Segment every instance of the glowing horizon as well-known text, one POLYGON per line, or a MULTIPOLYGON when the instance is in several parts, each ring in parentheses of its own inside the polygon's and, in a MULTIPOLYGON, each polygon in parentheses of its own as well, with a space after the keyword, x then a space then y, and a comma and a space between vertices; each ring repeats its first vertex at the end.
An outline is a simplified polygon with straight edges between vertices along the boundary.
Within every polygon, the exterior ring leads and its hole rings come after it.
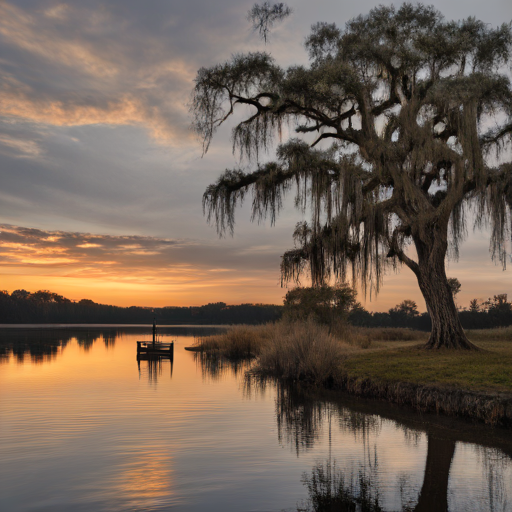
MULTIPOLYGON (((0 224, 0 273, 2 288, 11 293, 18 288, 31 292, 48 290, 72 300, 90 299, 97 303, 128 307, 199 306, 216 302, 231 304, 253 303, 282 304, 287 288, 281 288, 279 282, 279 256, 275 254, 261 265, 248 269, 244 262, 249 256, 241 250, 227 261, 222 249, 223 240, 209 244, 186 240, 136 236, 118 236, 32 229, 0 224), (197 258, 207 252, 210 258, 197 258)), ((481 258, 482 236, 466 243, 468 256, 458 263, 449 265, 448 274, 458 278, 463 286, 457 302, 466 308, 472 298, 487 298, 498 293, 506 293, 510 283, 503 281, 503 271, 487 257, 487 261, 479 263, 479 275, 474 272, 473 267, 481 258)), ((386 311, 406 299, 416 300, 420 311, 425 311, 425 306, 414 276, 405 268, 398 274, 389 273, 385 278, 380 295, 365 298, 360 289, 358 298, 369 311, 386 311)), ((288 289, 296 285, 290 283, 288 289)))

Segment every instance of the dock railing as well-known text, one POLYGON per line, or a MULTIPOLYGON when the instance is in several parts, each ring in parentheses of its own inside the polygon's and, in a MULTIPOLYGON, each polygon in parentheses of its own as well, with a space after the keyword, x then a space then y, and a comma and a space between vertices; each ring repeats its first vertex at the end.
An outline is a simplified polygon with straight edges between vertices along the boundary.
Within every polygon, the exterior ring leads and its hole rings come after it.
POLYGON ((144 354, 167 355, 173 355, 174 351, 174 342, 167 343, 163 343, 159 342, 158 343, 154 343, 150 341, 137 341, 137 354, 144 354))

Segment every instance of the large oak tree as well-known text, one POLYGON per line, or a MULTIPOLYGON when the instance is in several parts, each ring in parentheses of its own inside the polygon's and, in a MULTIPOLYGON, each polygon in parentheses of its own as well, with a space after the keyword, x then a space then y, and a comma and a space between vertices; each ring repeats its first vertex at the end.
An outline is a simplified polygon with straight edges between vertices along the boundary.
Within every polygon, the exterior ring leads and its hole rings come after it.
POLYGON ((509 23, 495 29, 471 17, 460 22, 448 21, 431 6, 404 4, 399 8, 381 6, 352 20, 342 30, 334 24, 317 23, 304 43, 310 57, 310 66, 279 67, 268 52, 235 54, 229 62, 198 70, 193 100, 195 127, 207 149, 217 128, 239 109, 246 117, 233 128, 233 149, 256 164, 254 171, 228 170, 204 193, 203 206, 221 233, 234 227, 234 210, 250 190, 253 194, 253 219, 268 216, 274 223, 285 194, 295 186, 297 207, 312 213, 310 222, 298 224, 294 234, 297 247, 283 254, 281 271, 285 282, 308 270, 315 286, 330 278, 345 279, 348 270, 366 287, 378 288, 386 266, 407 265, 416 276, 432 320, 432 331, 427 347, 473 348, 460 324, 445 272, 446 255, 457 256, 459 245, 466 232, 465 219, 470 208, 477 223, 489 223, 492 257, 506 265, 506 244, 511 231, 512 181, 512 90, 509 76, 512 47, 512 35, 509 23), (257 160, 261 150, 268 150, 286 126, 293 126, 298 135, 277 146, 276 161, 263 164, 257 160))

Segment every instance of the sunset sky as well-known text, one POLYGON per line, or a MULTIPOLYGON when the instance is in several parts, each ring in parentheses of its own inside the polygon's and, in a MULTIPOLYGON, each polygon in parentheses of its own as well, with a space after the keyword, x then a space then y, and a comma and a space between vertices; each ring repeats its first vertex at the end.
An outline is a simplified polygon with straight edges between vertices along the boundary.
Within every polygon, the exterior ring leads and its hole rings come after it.
MULTIPOLYGON (((302 43, 312 23, 325 20, 343 26, 347 20, 388 1, 289 0, 295 13, 274 31, 267 47, 251 29, 245 17, 255 0, 151 0, 72 1, 30 0, 0 2, 0 288, 9 292, 22 288, 31 291, 48 289, 75 300, 87 297, 97 302, 128 306, 198 305, 221 301, 233 304, 247 302, 280 303, 287 290, 280 287, 279 267, 281 254, 293 246, 292 230, 303 215, 294 210, 292 193, 276 225, 250 223, 250 202, 238 211, 235 236, 219 239, 214 228, 206 223, 201 206, 202 192, 227 168, 237 167, 238 159, 231 153, 230 124, 220 130, 204 158, 200 142, 190 130, 191 119, 188 108, 197 69, 227 60, 233 53, 267 49, 282 66, 308 63, 302 43)), ((498 293, 512 294, 512 260, 505 271, 490 260, 488 232, 474 230, 469 221, 467 241, 462 245, 459 262, 449 261, 448 275, 459 279, 463 286, 457 302, 466 306, 471 298, 485 298, 498 293)), ((474 16, 493 26, 512 20, 511 0, 437 0, 433 3, 449 20, 474 16)), ((425 307, 413 274, 405 267, 400 273, 387 275, 379 297, 359 297, 368 310, 386 310, 406 298, 416 300, 423 311, 425 307)))

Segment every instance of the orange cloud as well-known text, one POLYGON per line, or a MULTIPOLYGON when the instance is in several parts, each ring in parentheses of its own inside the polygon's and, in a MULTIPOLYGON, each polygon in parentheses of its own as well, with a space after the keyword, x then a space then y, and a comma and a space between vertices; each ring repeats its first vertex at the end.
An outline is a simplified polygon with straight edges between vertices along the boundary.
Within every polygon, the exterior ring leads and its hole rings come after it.
POLYGON ((149 237, 96 235, 85 233, 52 232, 0 224, 0 246, 3 252, 0 261, 0 277, 3 288, 11 290, 23 288, 33 291, 40 289, 51 289, 74 300, 89 298, 97 302, 110 303, 127 306, 135 304, 150 306, 183 305, 196 305, 223 300, 233 303, 254 302, 281 303, 284 293, 277 284, 277 275, 256 269, 245 271, 212 265, 207 259, 194 263, 189 262, 190 255, 199 252, 206 254, 211 253, 196 242, 149 237))
POLYGON ((66 265, 72 263, 76 263, 78 260, 70 258, 44 258, 38 257, 40 258, 20 258, 20 263, 26 264, 43 265, 66 265))
MULTIPOLYGON (((141 125, 147 127, 154 139, 160 142, 171 142, 177 138, 183 138, 183 134, 177 131, 164 116, 159 113, 158 109, 146 106, 142 101, 128 94, 118 100, 108 102, 105 106, 80 105, 54 100, 31 99, 26 93, 19 91, 5 91, 0 97, 0 109, 5 115, 34 122, 43 123, 58 126, 77 126, 101 124, 116 125, 141 125)), ((35 152, 36 144, 25 143, 25 152, 35 152)), ((192 133, 186 133, 185 138, 193 139, 192 133)), ((12 147, 14 142, 9 143, 12 147)))
MULTIPOLYGON (((247 263, 251 251, 248 247, 239 258, 232 259, 229 248, 223 249, 226 242, 222 240, 218 246, 191 241, 139 236, 115 236, 40 230, 0 224, 0 276, 1 288, 11 291, 22 288, 32 291, 49 289, 74 300, 88 298, 98 302, 120 305, 165 306, 201 305, 210 302, 223 301, 234 304, 248 302, 281 303, 287 291, 279 286, 279 260, 277 256, 275 267, 258 268, 247 263)), ((467 306, 472 298, 486 297, 499 293, 511 293, 510 269, 504 272, 489 260, 483 262, 479 258, 477 274, 474 270, 475 265, 463 260, 450 264, 448 275, 460 279, 463 289, 457 298, 459 305, 467 306)), ((386 274, 380 296, 366 300, 360 291, 359 298, 368 310, 385 311, 406 299, 416 300, 421 311, 426 309, 414 275, 405 267, 400 274, 386 274)), ((264 246, 254 248, 260 254, 264 253, 264 246)), ((476 253, 474 249, 467 254, 476 253)))

